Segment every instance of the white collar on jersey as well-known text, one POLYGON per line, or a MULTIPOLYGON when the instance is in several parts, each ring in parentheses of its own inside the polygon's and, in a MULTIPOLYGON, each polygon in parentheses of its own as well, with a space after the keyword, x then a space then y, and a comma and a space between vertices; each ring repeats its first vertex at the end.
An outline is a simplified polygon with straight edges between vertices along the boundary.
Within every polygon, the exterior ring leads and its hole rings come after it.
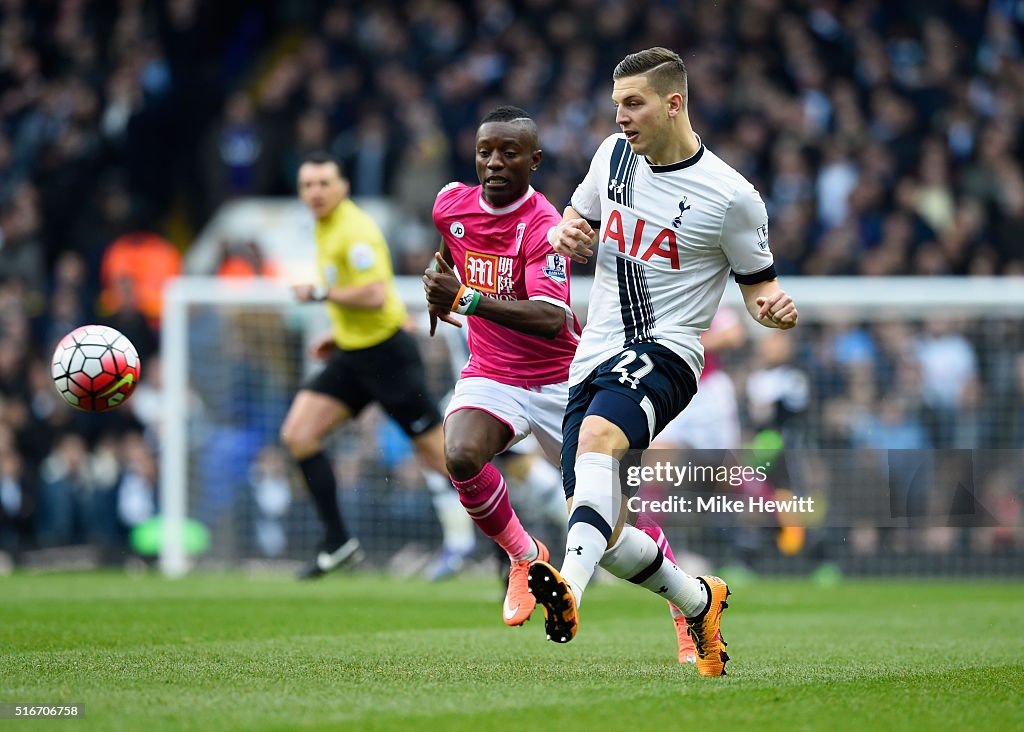
POLYGON ((534 195, 535 191, 530 185, 524 195, 515 201, 501 208, 496 208, 487 203, 481 194, 479 197, 479 204, 485 212, 496 215, 502 215, 515 211, 528 201, 534 195))

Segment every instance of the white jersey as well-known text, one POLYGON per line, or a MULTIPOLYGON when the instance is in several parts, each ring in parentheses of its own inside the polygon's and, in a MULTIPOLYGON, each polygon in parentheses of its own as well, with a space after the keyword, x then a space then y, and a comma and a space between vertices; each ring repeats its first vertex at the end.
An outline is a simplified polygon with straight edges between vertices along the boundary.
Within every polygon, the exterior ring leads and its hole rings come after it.
POLYGON ((633 153, 623 134, 615 134, 606 139, 595 154, 588 174, 571 197, 571 206, 587 220, 601 221, 595 278, 589 304, 587 323, 570 369, 569 385, 581 383, 601 363, 634 344, 658 342, 681 357, 699 379, 703 366, 703 350, 698 336, 709 327, 721 299, 731 269, 740 284, 754 284, 775 278, 773 259, 768 243, 768 219, 764 203, 752 184, 701 144, 697 153, 687 160, 668 165, 654 165, 633 153))

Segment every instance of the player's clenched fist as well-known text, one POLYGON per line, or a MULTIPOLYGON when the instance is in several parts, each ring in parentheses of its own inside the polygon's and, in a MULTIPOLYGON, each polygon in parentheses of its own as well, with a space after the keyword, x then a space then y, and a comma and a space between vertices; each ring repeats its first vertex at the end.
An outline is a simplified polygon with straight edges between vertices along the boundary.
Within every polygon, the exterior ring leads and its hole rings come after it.
POLYGON ((798 320, 798 311, 792 299, 785 291, 779 290, 768 296, 759 297, 755 300, 758 307, 758 319, 780 329, 789 329, 794 327, 798 320))
POLYGON ((597 242, 597 234, 586 220, 579 218, 564 221, 549 229, 547 237, 554 251, 578 263, 586 263, 589 257, 593 255, 593 248, 597 242))

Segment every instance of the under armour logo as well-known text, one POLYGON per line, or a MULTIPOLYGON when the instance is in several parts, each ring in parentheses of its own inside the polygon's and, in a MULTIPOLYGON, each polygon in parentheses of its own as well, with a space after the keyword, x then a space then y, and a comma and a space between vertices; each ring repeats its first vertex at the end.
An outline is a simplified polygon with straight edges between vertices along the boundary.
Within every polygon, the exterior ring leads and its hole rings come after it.
POLYGON ((667 593, 668 590, 667 586, 662 585, 657 591, 658 594, 663 594, 667 593))
POLYGON ((618 182, 616 178, 611 178, 609 185, 609 190, 613 191, 616 193, 621 193, 625 185, 624 181, 623 183, 618 182))
POLYGON ((679 203, 679 215, 673 219, 672 223, 674 228, 679 228, 681 224, 682 215, 692 207, 686 204, 688 198, 684 196, 684 197, 679 203))
POLYGON ((569 547, 567 547, 567 553, 572 552, 576 552, 577 556, 581 556, 583 551, 583 548, 584 547, 580 546, 575 548, 569 547))

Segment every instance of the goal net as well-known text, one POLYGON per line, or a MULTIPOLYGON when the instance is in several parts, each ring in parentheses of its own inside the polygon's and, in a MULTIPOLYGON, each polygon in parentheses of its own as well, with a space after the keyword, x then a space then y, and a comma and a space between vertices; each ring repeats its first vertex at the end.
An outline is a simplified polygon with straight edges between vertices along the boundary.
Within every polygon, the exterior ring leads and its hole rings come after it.
MULTIPOLYGON (((712 516, 696 522, 661 520, 674 545, 707 558, 712 565, 741 564, 757 571, 806 571, 829 561, 849 572, 1019 572, 1024 536, 1021 506, 1024 428, 1024 283, 1004 278, 789 278, 784 283, 800 308, 801 325, 781 341, 743 315, 747 337, 741 346, 719 355, 722 371, 730 378, 740 424, 740 447, 776 441, 797 465, 802 449, 827 463, 831 451, 841 451, 848 466, 845 478, 825 471, 816 482, 783 486, 790 493, 824 498, 830 513, 795 528, 712 516), (862 467, 873 450, 891 467, 894 450, 923 451, 932 472, 952 469, 942 455, 966 454, 973 459, 968 488, 984 521, 957 521, 936 508, 929 521, 901 521, 885 492, 886 475, 862 467), (874 517, 848 510, 859 501, 886 507, 890 515, 874 517)), ((160 566, 170 576, 182 574, 196 561, 231 567, 250 560, 302 560, 311 557, 322 531, 297 470, 279 443, 278 429, 297 388, 319 366, 305 355, 309 341, 329 328, 323 306, 294 304, 285 285, 277 281, 185 277, 172 282, 166 294, 162 335, 162 377, 165 402, 161 459, 161 507, 166 528, 160 566), (190 559, 185 553, 185 520, 200 522, 209 529, 212 544, 202 558, 190 559)), ((335 433, 329 444, 345 519, 379 566, 407 546, 423 554, 439 548, 441 531, 409 440, 378 409, 373 409, 335 433)), ((433 394, 446 394, 465 358, 461 331, 442 326, 442 338, 428 339, 420 279, 399 277, 400 290, 413 317, 433 394)), ((574 309, 585 318, 588 281, 574 281, 574 309)), ((730 284, 723 306, 742 312, 738 288, 730 284)), ((945 505, 929 482, 914 500, 945 505)))

